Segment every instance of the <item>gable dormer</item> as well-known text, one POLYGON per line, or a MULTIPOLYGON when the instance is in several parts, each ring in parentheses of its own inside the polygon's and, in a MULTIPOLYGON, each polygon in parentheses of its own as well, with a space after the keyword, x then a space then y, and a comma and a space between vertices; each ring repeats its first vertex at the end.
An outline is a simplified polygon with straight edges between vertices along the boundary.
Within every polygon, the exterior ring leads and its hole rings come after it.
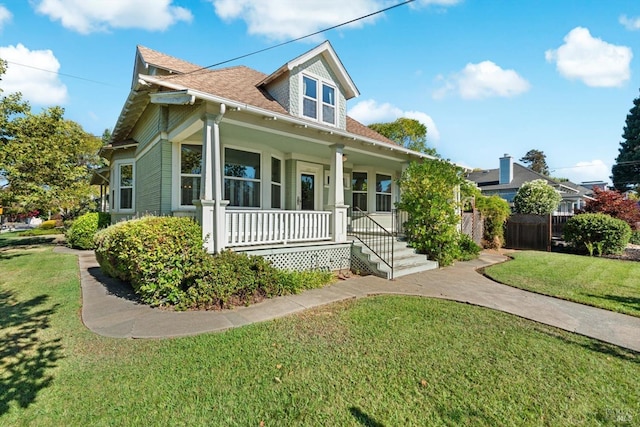
POLYGON ((358 90, 329 42, 325 42, 284 65, 257 85, 263 88, 287 110, 291 115, 341 129, 346 130, 346 101, 359 95, 358 90))

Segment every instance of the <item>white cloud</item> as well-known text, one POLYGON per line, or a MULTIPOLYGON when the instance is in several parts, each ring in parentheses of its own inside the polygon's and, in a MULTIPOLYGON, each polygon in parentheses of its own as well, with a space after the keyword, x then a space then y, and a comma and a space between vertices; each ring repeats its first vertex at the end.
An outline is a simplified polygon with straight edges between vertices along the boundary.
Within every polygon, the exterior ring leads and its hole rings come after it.
POLYGON ((564 177, 575 183, 579 184, 586 181, 602 181, 609 182, 609 176, 612 169, 602 161, 603 160, 594 160, 577 162, 574 166, 555 170, 551 172, 551 175, 555 177, 564 177))
POLYGON ((153 31, 162 31, 179 21, 190 22, 193 18, 191 13, 188 9, 172 5, 173 0, 40 0, 36 5, 36 11, 49 17, 53 20, 60 20, 64 27, 84 34, 100 31, 107 31, 111 28, 138 28, 153 31))
POLYGON ((0 31, 2 30, 5 24, 11 21, 12 15, 11 13, 4 5, 0 4, 0 31))
POLYGON ((484 61, 477 64, 470 63, 466 65, 464 69, 447 77, 440 76, 437 78, 443 82, 443 86, 432 94, 435 99, 442 99, 450 93, 457 93, 462 99, 480 99, 492 97, 510 97, 518 95, 529 90, 530 86, 529 82, 513 70, 505 70, 491 61, 484 61))
POLYGON ((354 107, 349 110, 348 115, 365 124, 392 122, 401 117, 405 117, 419 121, 427 127, 427 141, 434 143, 440 140, 440 134, 432 118, 425 113, 417 111, 404 111, 388 103, 379 104, 374 100, 365 100, 357 103, 354 107))
POLYGON ((581 27, 576 27, 567 34, 564 38, 565 43, 557 49, 545 51, 545 57, 548 62, 555 62, 558 72, 567 79, 579 79, 589 86, 594 87, 613 87, 620 86, 630 78, 630 63, 633 56, 631 49, 625 46, 619 46, 608 43, 599 38, 592 37, 588 29, 581 27))
POLYGON ((619 21, 625 28, 631 31, 633 31, 640 30, 640 15, 639 17, 635 17, 629 18, 625 15, 621 15, 623 16, 620 16, 619 21))
POLYGON ((2 81, 2 88, 5 94, 18 92, 22 93, 24 99, 33 104, 49 106, 63 104, 67 99, 67 88, 59 79, 56 73, 60 68, 60 64, 51 50, 30 50, 21 44, 15 46, 0 47, 0 57, 7 61, 7 69, 2 81), (49 70, 49 72, 41 70, 49 70))
MULTIPOLYGON (((277 40, 282 40, 304 36, 377 11, 389 6, 388 0, 308 0, 302 1, 280 0, 211 0, 214 6, 216 14, 223 19, 227 20, 242 19, 247 25, 249 34, 265 36, 277 40)), ((416 6, 427 6, 431 5, 448 6, 454 5, 461 0, 418 0, 416 6)), ((370 24, 383 15, 381 14, 370 18, 352 23, 342 28, 359 28, 366 24, 370 24)))

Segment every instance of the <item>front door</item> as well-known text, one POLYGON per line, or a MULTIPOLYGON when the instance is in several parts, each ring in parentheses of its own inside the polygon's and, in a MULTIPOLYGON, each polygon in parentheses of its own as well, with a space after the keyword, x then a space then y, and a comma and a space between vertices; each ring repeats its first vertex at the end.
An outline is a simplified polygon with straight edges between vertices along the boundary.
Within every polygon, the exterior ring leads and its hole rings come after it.
POLYGON ((315 174, 307 173, 300 173, 300 210, 315 210, 315 196, 316 178, 315 174))

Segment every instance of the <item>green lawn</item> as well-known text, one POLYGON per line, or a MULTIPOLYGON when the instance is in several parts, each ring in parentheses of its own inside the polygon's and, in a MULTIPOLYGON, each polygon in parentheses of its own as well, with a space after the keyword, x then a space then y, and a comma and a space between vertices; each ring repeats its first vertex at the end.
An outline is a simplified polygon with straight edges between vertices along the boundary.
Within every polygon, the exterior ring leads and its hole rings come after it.
POLYGON ((136 425, 235 426, 311 426, 566 425, 634 425, 640 420, 640 355, 635 353, 492 310, 441 300, 394 296, 383 296, 331 305, 267 323, 255 324, 221 333, 166 340, 119 340, 97 336, 83 328, 79 315, 81 301, 76 256, 52 253, 50 246, 14 246, 0 239, 0 309, 0 426, 132 426, 136 425))
POLYGON ((640 318, 640 262, 546 252, 524 251, 512 253, 513 260, 486 268, 484 273, 492 279, 504 284, 535 292, 635 316, 640 318))

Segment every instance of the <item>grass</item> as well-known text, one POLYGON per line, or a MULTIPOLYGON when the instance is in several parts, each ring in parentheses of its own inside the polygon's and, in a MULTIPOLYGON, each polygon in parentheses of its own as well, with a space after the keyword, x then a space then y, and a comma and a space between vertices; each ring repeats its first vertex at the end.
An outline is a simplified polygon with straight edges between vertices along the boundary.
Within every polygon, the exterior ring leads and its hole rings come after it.
POLYGON ((640 317, 640 262, 618 260, 548 252, 523 251, 512 253, 513 260, 487 268, 484 273, 494 280, 515 287, 609 310, 640 317))
POLYGON ((631 425, 640 419, 640 355, 619 348, 491 310, 448 301, 396 296, 383 296, 331 305, 271 322, 250 325, 222 333, 166 340, 119 340, 97 336, 84 328, 79 317, 80 295, 76 256, 53 253, 50 246, 15 246, 4 241, 0 269, 0 426, 76 426, 197 425, 286 426, 509 425, 631 425))

